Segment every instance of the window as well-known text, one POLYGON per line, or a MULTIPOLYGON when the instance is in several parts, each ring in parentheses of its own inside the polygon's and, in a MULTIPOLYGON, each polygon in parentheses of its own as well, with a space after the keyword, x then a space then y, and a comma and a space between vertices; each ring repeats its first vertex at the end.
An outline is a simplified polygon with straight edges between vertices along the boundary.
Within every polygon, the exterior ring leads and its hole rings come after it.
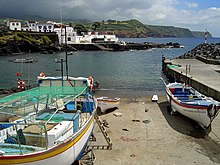
POLYGON ((41 27, 43 26, 38 26, 39 29, 43 28, 41 27))
POLYGON ((71 41, 71 37, 68 37, 68 41, 71 41))
POLYGON ((53 26, 48 26, 49 29, 53 28, 51 27, 53 26))
POLYGON ((16 23, 12 23, 13 27, 15 24, 16 23))
POLYGON ((17 26, 20 24, 16 23, 17 26))
POLYGON ((47 29, 47 26, 42 27, 45 29, 47 29))

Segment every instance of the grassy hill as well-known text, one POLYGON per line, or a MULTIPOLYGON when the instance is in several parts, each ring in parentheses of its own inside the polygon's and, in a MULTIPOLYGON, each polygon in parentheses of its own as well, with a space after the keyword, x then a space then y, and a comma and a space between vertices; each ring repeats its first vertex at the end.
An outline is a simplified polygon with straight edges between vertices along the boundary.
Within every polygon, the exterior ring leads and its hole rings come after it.
MULTIPOLYGON (((100 24, 100 26, 95 30, 102 31, 111 31, 119 37, 181 37, 179 38, 186 37, 204 37, 204 32, 193 32, 186 28, 183 28, 171 26, 163 26, 147 25, 137 20, 133 19, 125 21, 119 21, 111 20, 99 22, 100 24)), ((209 37, 211 37, 211 34, 209 33, 210 34, 209 37)), ((90 27, 92 26, 91 24, 90 27)))

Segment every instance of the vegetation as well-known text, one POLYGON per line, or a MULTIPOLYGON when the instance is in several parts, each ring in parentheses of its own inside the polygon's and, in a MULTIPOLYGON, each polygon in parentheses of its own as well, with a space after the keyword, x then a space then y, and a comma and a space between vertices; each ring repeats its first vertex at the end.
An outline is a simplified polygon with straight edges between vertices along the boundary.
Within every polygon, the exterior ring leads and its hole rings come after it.
MULTIPOLYGON (((123 21, 109 20, 100 22, 88 23, 88 22, 80 24, 75 24, 78 26, 80 25, 84 27, 87 31, 91 30, 98 31, 104 31, 111 32, 115 34, 119 37, 181 37, 204 37, 204 32, 197 32, 195 33, 186 28, 182 28, 171 26, 162 26, 146 25, 139 21, 134 19, 130 19, 132 20, 123 21)), ((211 37, 211 35, 209 32, 209 37, 211 37)))
POLYGON ((49 36, 41 35, 31 35, 30 33, 26 32, 7 32, 5 35, 0 37, 0 44, 6 44, 7 42, 14 41, 23 41, 28 42, 28 43, 33 45, 34 44, 40 45, 45 44, 50 44, 53 42, 47 37, 49 36))
POLYGON ((36 33, 20 32, 8 32, 4 34, 6 35, 0 37, 0 55, 9 55, 13 53, 24 52, 30 52, 28 51, 34 52, 38 52, 46 50, 53 50, 55 51, 59 49, 56 45, 55 35, 57 38, 57 35, 51 34, 49 35, 36 33))
POLYGON ((84 25, 80 24, 75 24, 74 29, 77 33, 78 35, 82 35, 81 34, 88 31, 84 25))

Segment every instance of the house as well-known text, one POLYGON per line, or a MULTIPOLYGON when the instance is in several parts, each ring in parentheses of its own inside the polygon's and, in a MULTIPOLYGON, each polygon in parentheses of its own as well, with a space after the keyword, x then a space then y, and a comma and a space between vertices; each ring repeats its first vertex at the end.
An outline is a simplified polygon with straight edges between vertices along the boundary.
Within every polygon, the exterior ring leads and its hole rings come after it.
POLYGON ((21 28, 21 31, 29 31, 29 27, 27 25, 23 25, 21 28))
POLYGON ((50 32, 54 32, 54 25, 50 23, 38 22, 36 25, 36 31, 39 32, 45 32, 43 33, 50 32))
POLYGON ((58 24, 53 27, 55 27, 54 30, 58 36, 59 42, 59 44, 65 44, 65 30, 66 32, 66 36, 67 44, 73 44, 77 42, 77 34, 74 30, 73 27, 66 26, 66 27, 63 25, 58 24))
POLYGON ((108 32, 97 32, 91 31, 93 32, 88 32, 88 34, 83 36, 83 37, 80 42, 95 43, 113 43, 118 42, 118 38, 116 37, 117 36, 108 32))
POLYGON ((21 31, 21 21, 17 20, 8 20, 7 25, 9 28, 9 30, 17 31, 21 31))
POLYGON ((27 21, 28 31, 35 31, 33 32, 37 31, 37 22, 35 21, 27 21))

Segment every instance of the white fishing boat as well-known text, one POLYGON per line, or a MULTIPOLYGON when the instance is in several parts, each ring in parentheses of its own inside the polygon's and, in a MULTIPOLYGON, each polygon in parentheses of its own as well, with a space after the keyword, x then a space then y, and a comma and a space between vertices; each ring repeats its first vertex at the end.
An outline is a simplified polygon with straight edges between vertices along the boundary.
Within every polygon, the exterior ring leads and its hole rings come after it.
POLYGON ((118 107, 118 106, 120 102, 120 98, 116 97, 117 98, 102 97, 98 97, 97 99, 98 103, 98 107, 101 111, 102 112, 104 113, 107 109, 115 108, 118 107))
POLYGON ((211 124, 211 123, 218 114, 219 112, 220 106, 220 102, 216 101, 209 97, 207 97, 203 95, 191 87, 186 85, 182 83, 175 83, 164 84, 166 85, 166 91, 168 100, 170 104, 170 110, 171 114, 175 113, 176 111, 189 118, 197 122, 200 126, 204 128, 208 128, 211 124))
POLYGON ((14 61, 12 62, 17 63, 33 63, 34 61, 33 57, 26 57, 24 58, 20 58, 14 59, 14 61))
POLYGON ((38 79, 38 87, 25 91, 10 95, 0 99, 0 113, 8 116, 7 120, 9 121, 0 122, 0 164, 9 165, 9 164, 32 165, 52 164, 61 165, 71 165, 75 160, 79 160, 86 146, 95 124, 94 117, 97 106, 97 100, 89 92, 89 88, 90 84, 88 78, 81 77, 77 78, 69 77, 70 78, 54 77, 43 77, 38 79))

